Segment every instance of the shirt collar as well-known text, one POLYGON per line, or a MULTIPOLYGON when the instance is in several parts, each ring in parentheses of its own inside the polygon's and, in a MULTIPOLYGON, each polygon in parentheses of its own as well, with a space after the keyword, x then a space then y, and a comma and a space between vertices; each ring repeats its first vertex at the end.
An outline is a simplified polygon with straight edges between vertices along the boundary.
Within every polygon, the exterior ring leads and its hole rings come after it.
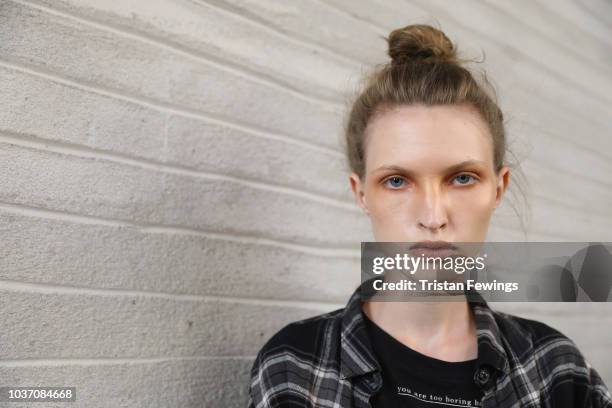
MULTIPOLYGON (((368 292, 366 288, 372 288, 371 279, 362 283, 352 294, 346 306, 342 317, 341 330, 341 374, 344 379, 371 372, 381 370, 372 348, 362 313, 361 305, 368 292)), ((505 349, 500 328, 497 322, 493 311, 488 304, 478 292, 471 290, 466 292, 468 302, 474 313, 477 333, 478 351, 478 366, 488 365, 504 373, 509 374, 508 356, 505 349)), ((529 345, 525 338, 523 346, 526 350, 529 345)))

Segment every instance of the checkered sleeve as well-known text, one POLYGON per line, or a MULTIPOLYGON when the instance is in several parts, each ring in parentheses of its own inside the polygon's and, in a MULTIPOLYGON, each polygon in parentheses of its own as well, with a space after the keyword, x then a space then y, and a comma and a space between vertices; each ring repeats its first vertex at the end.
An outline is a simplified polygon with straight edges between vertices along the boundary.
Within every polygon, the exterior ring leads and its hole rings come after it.
POLYGON ((594 369, 588 360, 589 359, 585 359, 586 365, 588 369, 589 375, 591 395, 589 408, 612 408, 612 397, 608 388, 604 382, 595 368, 594 369))
POLYGON ((247 408, 260 408, 269 407, 265 400, 266 393, 264 387, 265 382, 264 378, 265 374, 261 365, 261 350, 256 357, 251 368, 250 375, 249 391, 248 396, 249 396, 247 408))

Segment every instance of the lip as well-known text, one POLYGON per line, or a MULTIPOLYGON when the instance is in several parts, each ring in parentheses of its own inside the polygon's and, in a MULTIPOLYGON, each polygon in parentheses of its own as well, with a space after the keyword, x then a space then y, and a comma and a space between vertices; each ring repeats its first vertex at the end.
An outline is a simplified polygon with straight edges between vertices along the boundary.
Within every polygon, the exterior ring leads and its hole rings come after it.
POLYGON ((420 241, 410 246, 409 251, 413 256, 418 256, 422 255, 430 257, 438 257, 445 258, 445 257, 457 255, 459 252, 457 247, 451 243, 446 241, 420 241))
POLYGON ((419 241, 411 246, 410 249, 431 249, 429 250, 448 249, 455 250, 458 248, 451 243, 446 241, 419 241))

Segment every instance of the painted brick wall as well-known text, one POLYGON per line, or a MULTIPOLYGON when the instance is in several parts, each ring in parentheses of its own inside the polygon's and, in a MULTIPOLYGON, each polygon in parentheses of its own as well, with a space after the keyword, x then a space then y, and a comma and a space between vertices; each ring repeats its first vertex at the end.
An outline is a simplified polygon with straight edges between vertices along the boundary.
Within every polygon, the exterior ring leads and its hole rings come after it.
MULTIPOLYGON (((386 60, 383 37, 393 28, 416 22, 439 23, 464 52, 477 56, 485 49, 487 73, 493 78, 509 122, 509 130, 529 178, 532 215, 527 240, 612 240, 611 128, 612 80, 612 6, 604 1, 516 2, 419 0, 409 2, 333 0, 298 1, 248 0, 1 0, 0 5, 0 232, 0 385, 76 385, 79 407, 238 407, 246 405, 246 384, 253 357, 264 341, 286 322, 341 307, 358 281, 359 241, 372 240, 368 221, 353 203, 340 147, 341 121, 351 94, 363 71, 386 60)), ((547 322, 574 338, 607 382, 612 384, 612 308, 610 304, 525 304, 498 304, 502 309, 547 322)), ((509 206, 502 208, 491 230, 491 240, 525 239, 509 206)))

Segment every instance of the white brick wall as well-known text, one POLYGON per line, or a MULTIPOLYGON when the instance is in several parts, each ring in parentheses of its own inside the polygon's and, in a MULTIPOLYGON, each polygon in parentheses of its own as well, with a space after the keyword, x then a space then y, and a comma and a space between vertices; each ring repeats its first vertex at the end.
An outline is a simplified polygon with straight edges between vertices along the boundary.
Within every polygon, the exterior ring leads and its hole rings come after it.
MULTIPOLYGON (((369 224, 352 201, 339 140, 347 99, 363 71, 386 59, 383 37, 391 29, 411 23, 437 21, 462 50, 476 57, 484 48, 487 72, 495 81, 517 150, 530 153, 523 166, 530 179, 533 219, 527 238, 534 240, 612 240, 610 107, 612 103, 612 8, 606 1, 584 2, 513 2, 418 0, 409 2, 332 0, 297 1, 249 0, 1 0, 0 5, 0 177, 0 311, 0 385, 76 385, 79 407, 245 406, 248 371, 256 351, 270 335, 287 322, 342 306, 358 279, 359 241, 371 239, 369 224)), ((612 384, 611 304, 496 304, 501 309, 548 322, 575 339, 608 383, 612 384)), ((523 239, 516 220, 506 207, 494 222, 491 239, 523 239)))

